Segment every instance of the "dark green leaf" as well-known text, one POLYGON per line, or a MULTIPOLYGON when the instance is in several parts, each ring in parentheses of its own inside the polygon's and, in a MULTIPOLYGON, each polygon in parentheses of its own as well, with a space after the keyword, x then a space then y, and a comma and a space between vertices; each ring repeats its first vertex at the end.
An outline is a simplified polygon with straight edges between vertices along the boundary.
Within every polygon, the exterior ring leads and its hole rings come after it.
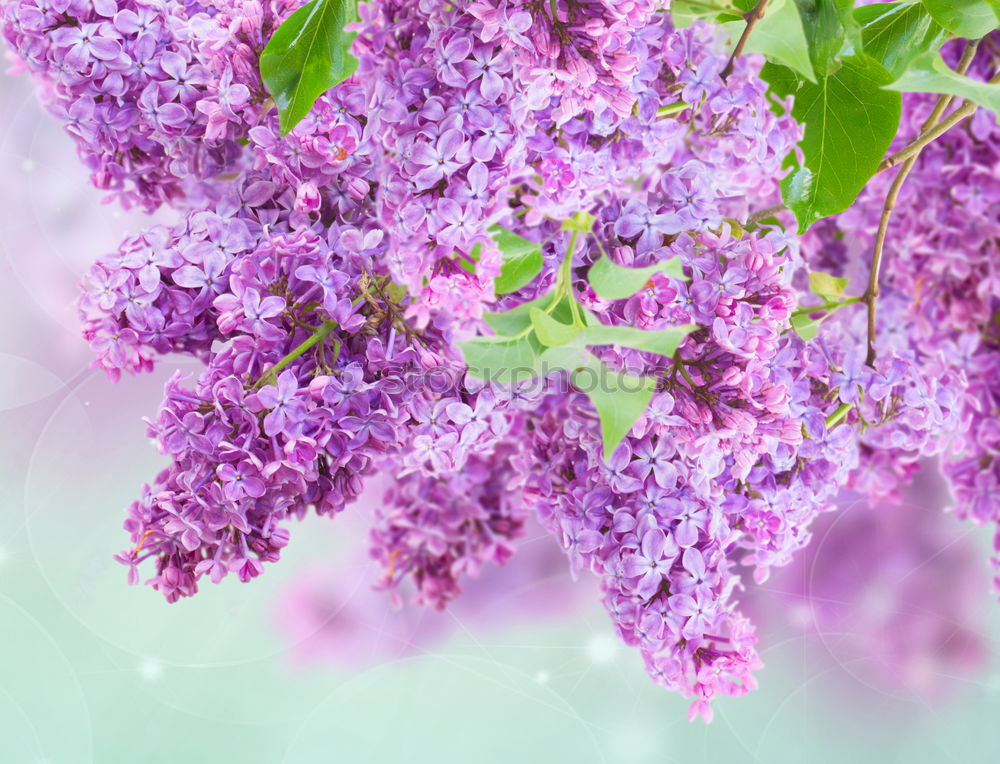
POLYGON ((494 282, 495 293, 499 295, 515 292, 535 279, 542 269, 543 261, 540 245, 500 226, 490 226, 489 232, 504 257, 501 272, 494 282))
POLYGON ((609 368, 597 358, 591 356, 585 366, 575 372, 573 376, 573 384, 587 394, 597 410, 600 421, 605 459, 609 458, 614 451, 645 411, 655 391, 657 381, 651 377, 635 377, 623 374, 609 368))
POLYGON ((979 39, 998 27, 998 16, 993 5, 985 0, 921 0, 923 5, 934 19, 947 30, 957 36, 972 39, 979 39))
POLYGON ((919 2, 890 2, 870 5, 855 9, 854 14, 861 27, 864 52, 877 60, 895 77, 900 76, 914 58, 922 53, 938 51, 950 35, 933 19, 919 2))
POLYGON ((660 272, 678 279, 686 279, 681 260, 675 257, 656 263, 647 267, 637 268, 620 266, 606 257, 602 257, 591 267, 587 277, 596 294, 604 299, 615 300, 631 297, 643 288, 654 274, 660 272))
POLYGON ((658 330, 645 330, 627 326, 612 326, 600 325, 587 327, 580 335, 577 342, 589 345, 616 345, 670 357, 674 354, 685 337, 698 327, 691 325, 685 325, 658 330))
POLYGON ((286 135, 309 112, 318 97, 353 74, 357 67, 357 60, 349 53, 354 34, 344 32, 344 25, 356 20, 357 0, 313 0, 292 14, 273 34, 265 47, 260 59, 260 70, 262 79, 278 108, 281 133, 286 135))
MULTIPOLYGON (((783 199, 796 216, 800 233, 804 233, 816 220, 841 212, 852 204, 860 191, 876 170, 897 131, 901 109, 901 96, 882 89, 892 78, 881 65, 868 56, 856 55, 844 59, 836 72, 814 84, 803 82, 787 67, 766 63, 763 75, 779 97, 795 94, 792 116, 806 125, 801 147, 805 161, 781 182, 783 199)), ((795 164, 794 156, 789 156, 789 163, 795 164)))
POLYGON ((914 60, 908 70, 895 81, 885 87, 903 92, 921 92, 953 95, 970 100, 994 112, 995 117, 1000 121, 1000 84, 991 84, 960 75, 950 69, 938 53, 925 53, 914 60))
POLYGON ((823 78, 838 69, 838 59, 848 43, 853 42, 857 35, 857 25, 852 16, 853 0, 795 0, 807 42, 812 67, 817 77, 823 78))
POLYGON ((581 332, 581 328, 570 323, 561 323, 539 308, 535 307, 530 310, 530 315, 535 334, 542 345, 549 347, 566 345, 572 342, 581 332))

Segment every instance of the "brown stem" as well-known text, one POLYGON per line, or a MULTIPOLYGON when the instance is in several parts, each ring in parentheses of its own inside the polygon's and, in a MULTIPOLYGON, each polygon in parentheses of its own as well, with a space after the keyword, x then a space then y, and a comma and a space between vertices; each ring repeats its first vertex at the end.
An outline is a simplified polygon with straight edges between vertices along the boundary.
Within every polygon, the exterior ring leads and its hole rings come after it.
MULTIPOLYGON (((951 119, 971 102, 967 101, 945 120, 940 119, 954 98, 949 95, 942 95, 921 127, 920 137, 904 150, 907 154, 902 158, 903 164, 888 191, 883 206, 873 248, 868 284, 862 300, 867 305, 867 345, 866 364, 873 367, 876 356, 875 344, 876 332, 876 308, 880 289, 879 280, 889 222, 901 189, 924 147, 964 117, 954 121, 951 119), (931 136, 924 141, 925 136, 931 136)), ((957 74, 965 74, 971 64, 979 43, 974 41, 967 44, 956 70, 957 74)), ((975 111, 976 105, 972 103, 972 107, 965 117, 975 111)), ((890 156, 886 169, 894 165, 890 156)))
POLYGON ((737 58, 742 54, 744 49, 755 26, 764 15, 765 10, 769 0, 759 0, 752 10, 745 14, 746 25, 740 38, 734 50, 721 74, 721 78, 725 81, 733 69, 737 58))
MULTIPOLYGON (((917 138, 907 146, 884 160, 878 168, 878 173, 889 169, 913 156, 918 155, 923 148, 944 133, 970 116, 977 110, 978 105, 973 101, 967 99, 945 119, 929 127, 923 128, 917 138)), ((951 102, 953 96, 942 96, 938 103, 944 99, 944 107, 940 109, 939 117, 951 102)), ((1000 72, 988 81, 990 85, 1000 83, 1000 72)), ((978 45, 978 41, 968 46, 973 49, 978 45)), ((956 69, 956 73, 963 74, 964 70, 956 69)))
POLYGON ((788 210, 788 206, 782 203, 770 206, 757 211, 749 215, 744 227, 748 229, 752 226, 756 226, 761 221, 788 210))

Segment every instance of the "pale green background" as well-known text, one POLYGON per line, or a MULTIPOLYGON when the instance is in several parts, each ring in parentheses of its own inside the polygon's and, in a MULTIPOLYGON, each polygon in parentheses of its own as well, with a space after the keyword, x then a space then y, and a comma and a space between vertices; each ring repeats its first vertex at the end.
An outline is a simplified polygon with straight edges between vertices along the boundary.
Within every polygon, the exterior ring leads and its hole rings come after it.
MULTIPOLYGON (((887 693, 868 681, 864 661, 844 666, 791 622, 763 625, 761 689, 747 698, 719 701, 714 724, 686 723, 686 702, 652 686, 634 653, 618 644, 598 604, 565 621, 482 628, 455 617, 453 637, 418 656, 350 675, 327 667, 293 669, 289 644, 273 622, 275 597, 305 564, 346 552, 335 521, 312 519, 307 532, 297 533, 285 559, 254 585, 210 587, 196 599, 169 607, 149 589, 129 589, 111 555, 124 542, 120 511, 163 462, 146 442, 141 417, 154 412, 168 369, 114 386, 90 371, 71 305, 78 276, 88 262, 142 222, 99 204, 100 194, 88 188, 69 141, 37 107, 24 82, 0 83, 0 469, 0 762, 498 762, 903 762, 987 762, 1000 760, 1000 677, 995 664, 973 680, 941 677, 954 699, 934 704, 887 693)), ((981 605, 990 612, 985 637, 1000 656, 1000 608, 984 588, 981 605)))

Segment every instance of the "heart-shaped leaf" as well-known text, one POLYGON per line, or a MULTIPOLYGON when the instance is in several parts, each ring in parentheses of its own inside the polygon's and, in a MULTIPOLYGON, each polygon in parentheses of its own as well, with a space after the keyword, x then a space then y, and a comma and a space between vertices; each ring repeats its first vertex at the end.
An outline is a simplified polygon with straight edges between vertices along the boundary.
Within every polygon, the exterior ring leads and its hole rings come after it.
POLYGON ((261 54, 260 63, 261 77, 279 110, 279 124, 282 135, 287 134, 307 115, 320 95, 352 75, 359 64, 349 51, 355 34, 344 31, 344 26, 356 20, 357 0, 312 0, 288 17, 273 34, 261 54))

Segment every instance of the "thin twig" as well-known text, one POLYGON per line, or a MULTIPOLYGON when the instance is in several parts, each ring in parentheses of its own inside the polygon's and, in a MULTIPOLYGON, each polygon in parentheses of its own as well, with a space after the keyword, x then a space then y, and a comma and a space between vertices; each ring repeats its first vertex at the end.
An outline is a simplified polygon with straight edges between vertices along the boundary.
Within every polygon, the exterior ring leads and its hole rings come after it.
POLYGON ((745 14, 746 25, 740 38, 734 50, 721 74, 721 78, 725 81, 733 69, 737 58, 742 54, 744 49, 755 26, 764 15, 765 10, 769 0, 759 0, 752 10, 745 14))
POLYGON ((770 206, 753 213, 748 217, 744 227, 748 229, 752 226, 756 226, 760 222, 768 218, 788 210, 788 206, 782 203, 770 206))
MULTIPOLYGON (((866 364, 873 367, 876 356, 875 344, 876 332, 876 310, 880 287, 880 273, 889 223, 902 186, 916 163, 923 148, 949 128, 940 129, 947 123, 956 124, 951 118, 971 102, 966 101, 948 119, 940 120, 954 97, 948 95, 942 95, 920 129, 920 138, 907 148, 916 147, 902 160, 903 164, 888 190, 880 218, 873 248, 868 284, 862 300, 867 305, 867 345, 866 364), (933 135, 930 139, 922 141, 923 137, 933 135)), ((973 40, 966 47, 955 71, 959 74, 965 74, 971 64, 979 43, 973 40)), ((976 110, 975 103, 966 116, 976 110)))
MULTIPOLYGON (((917 154, 927 145, 944 133, 970 116, 977 110, 978 105, 973 101, 967 99, 945 119, 929 128, 922 130, 918 137, 910 144, 884 160, 878 168, 878 172, 884 171, 917 154)), ((990 79, 988 84, 995 84, 1000 83, 1000 72, 990 79)), ((947 96, 949 103, 952 97, 947 96)), ((957 68, 956 73, 962 73, 957 68)))

